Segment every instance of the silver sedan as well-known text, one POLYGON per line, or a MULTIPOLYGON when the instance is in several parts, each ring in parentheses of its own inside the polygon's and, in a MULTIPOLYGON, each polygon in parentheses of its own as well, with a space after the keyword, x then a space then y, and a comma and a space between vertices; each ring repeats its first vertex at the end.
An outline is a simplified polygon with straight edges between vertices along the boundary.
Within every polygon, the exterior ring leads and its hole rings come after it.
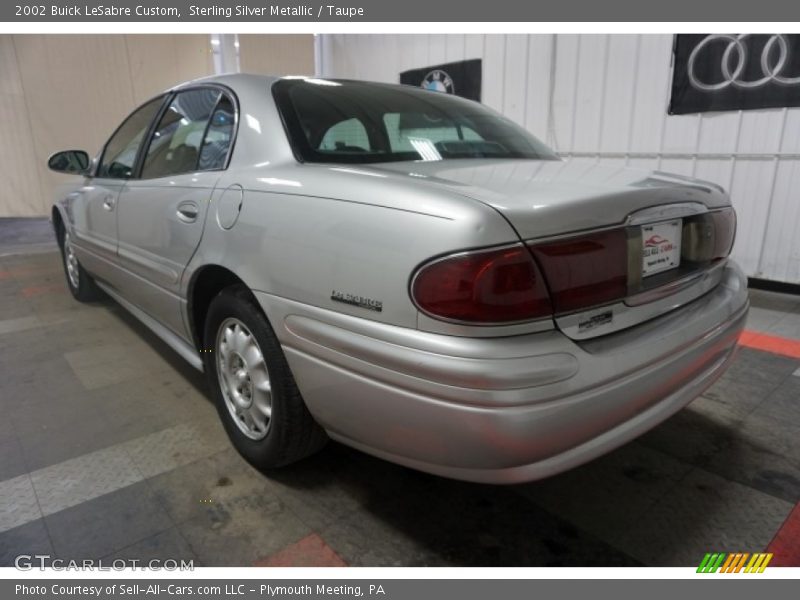
POLYGON ((721 375, 733 357, 748 308, 746 277, 729 257, 737 221, 726 192, 714 184, 667 174, 561 159, 528 132, 483 105, 445 94, 409 87, 352 81, 229 75, 183 83, 138 107, 119 127, 92 161, 84 151, 68 150, 51 156, 49 167, 78 177, 60 190, 51 215, 64 260, 67 284, 77 301, 91 301, 102 290, 132 312, 195 367, 205 371, 224 426, 238 451, 259 468, 280 467, 315 452, 330 438, 394 462, 444 476, 480 482, 512 483, 545 477, 584 463, 638 436, 685 406, 721 375))

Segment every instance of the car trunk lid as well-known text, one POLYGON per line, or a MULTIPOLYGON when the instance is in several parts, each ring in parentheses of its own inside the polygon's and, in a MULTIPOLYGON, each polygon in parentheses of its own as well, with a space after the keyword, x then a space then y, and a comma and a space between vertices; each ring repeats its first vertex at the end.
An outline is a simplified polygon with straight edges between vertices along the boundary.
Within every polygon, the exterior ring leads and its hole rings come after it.
POLYGON ((724 206, 728 202, 723 190, 714 184, 653 171, 604 165, 587 160, 554 161, 461 159, 456 160, 383 163, 371 167, 377 170, 390 171, 426 180, 430 183, 490 205, 504 216, 523 240, 528 240, 620 224, 636 211, 658 205, 697 202, 709 208, 724 206))

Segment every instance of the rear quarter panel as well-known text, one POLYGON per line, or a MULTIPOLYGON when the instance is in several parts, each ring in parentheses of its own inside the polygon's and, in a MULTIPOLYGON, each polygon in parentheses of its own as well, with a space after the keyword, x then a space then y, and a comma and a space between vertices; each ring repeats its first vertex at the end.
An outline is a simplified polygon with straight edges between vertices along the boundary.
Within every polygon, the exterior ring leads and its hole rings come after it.
POLYGON ((408 294, 409 279, 418 265, 434 256, 463 249, 508 243, 519 240, 511 227, 494 209, 454 194, 426 190, 424 185, 401 186, 379 179, 360 180, 349 175, 313 177, 315 166, 294 165, 282 170, 226 174, 212 198, 202 242, 183 279, 186 290, 195 271, 204 265, 217 264, 232 270, 253 290, 295 302, 394 325, 417 328, 418 312, 408 294), (241 212, 236 224, 231 229, 222 229, 218 216, 220 192, 233 183, 244 188, 241 212), (357 296, 381 306, 379 311, 332 300, 336 294, 357 296))

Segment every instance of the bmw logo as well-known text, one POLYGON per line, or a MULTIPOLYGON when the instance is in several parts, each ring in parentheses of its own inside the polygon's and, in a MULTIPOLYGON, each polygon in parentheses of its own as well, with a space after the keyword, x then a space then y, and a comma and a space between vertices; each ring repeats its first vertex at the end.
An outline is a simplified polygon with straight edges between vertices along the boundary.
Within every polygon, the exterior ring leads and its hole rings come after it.
POLYGON ((444 92, 450 94, 454 94, 454 84, 452 79, 444 70, 436 69, 428 73, 422 80, 421 87, 425 89, 440 92, 444 92))

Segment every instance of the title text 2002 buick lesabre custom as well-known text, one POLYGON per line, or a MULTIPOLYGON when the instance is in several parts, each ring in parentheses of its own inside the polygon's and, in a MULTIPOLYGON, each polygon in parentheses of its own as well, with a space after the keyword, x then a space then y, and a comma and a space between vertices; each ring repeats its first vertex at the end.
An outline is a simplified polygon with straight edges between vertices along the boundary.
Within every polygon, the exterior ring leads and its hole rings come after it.
POLYGON ((260 468, 283 466, 318 450, 328 437, 392 461, 436 474, 473 481, 507 483, 538 479, 573 467, 629 441, 681 409, 715 380, 730 362, 748 310, 746 280, 729 256, 735 233, 735 215, 725 192, 714 184, 671 175, 562 160, 525 130, 478 103, 418 88, 350 81, 229 75, 185 83, 143 104, 122 123, 93 162, 81 151, 64 151, 51 156, 49 167, 81 177, 61 191, 52 214, 70 291, 79 300, 90 300, 100 287, 141 319, 187 360, 207 373, 226 432, 242 455, 260 468))

